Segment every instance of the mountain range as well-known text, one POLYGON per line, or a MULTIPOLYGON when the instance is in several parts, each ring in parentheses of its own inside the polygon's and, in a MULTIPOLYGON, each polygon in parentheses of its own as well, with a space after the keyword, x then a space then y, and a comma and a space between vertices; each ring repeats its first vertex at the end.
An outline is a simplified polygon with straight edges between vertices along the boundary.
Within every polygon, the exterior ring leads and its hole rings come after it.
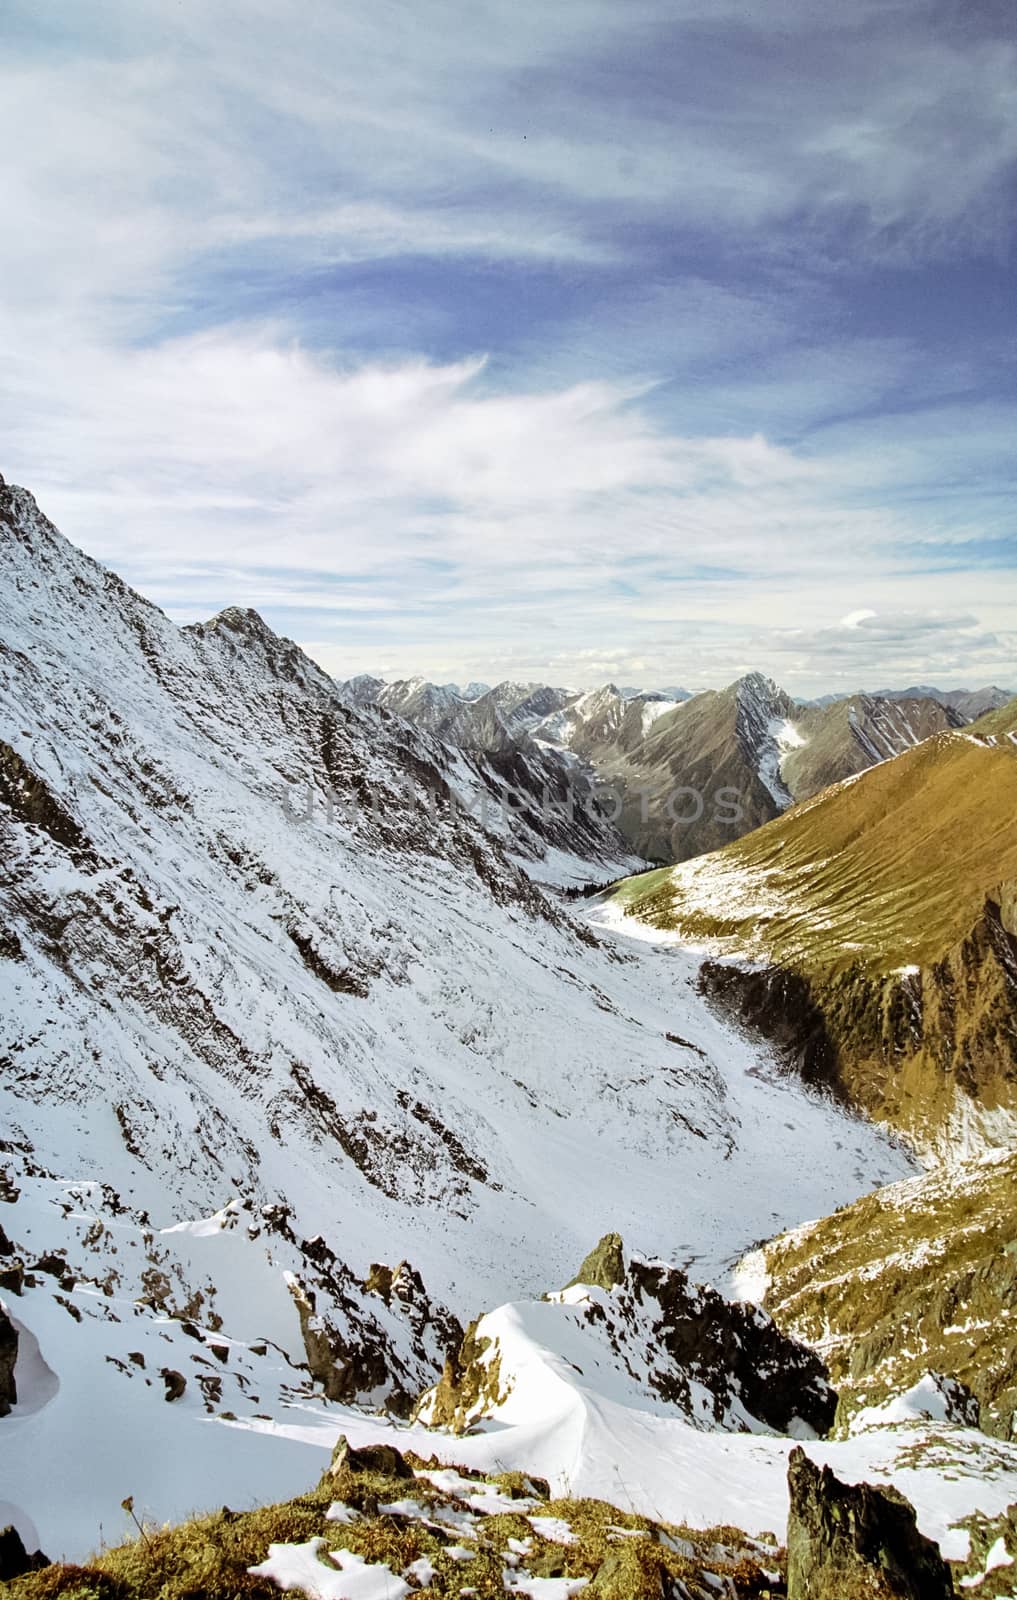
POLYGON ((450 685, 439 687, 418 678, 385 684, 379 679, 352 679, 339 688, 354 704, 378 703, 445 741, 468 750, 500 751, 534 744, 570 752, 589 782, 601 791, 603 815, 613 817, 630 847, 647 861, 679 861, 722 846, 825 787, 903 752, 936 732, 963 726, 982 711, 1005 704, 1011 696, 995 687, 974 691, 909 690, 831 697, 817 703, 797 702, 764 674, 750 673, 726 688, 699 693, 621 690, 611 683, 583 693, 541 684, 504 683, 470 700, 450 685))
POLYGON ((564 1600, 589 1582, 592 1594, 782 1594, 806 1510, 794 1500, 799 1444, 830 1487, 865 1483, 907 1495, 929 1547, 983 1595, 998 1595, 1017 1552, 1013 1265, 1008 1188, 1017 1114, 1016 701, 978 717, 927 693, 801 705, 759 674, 699 695, 546 687, 335 682, 253 611, 234 607, 184 629, 61 536, 26 491, 0 483, 0 1507, 23 1549, 82 1563, 140 1515, 143 1536, 88 1567, 51 1566, 21 1575, 15 1596, 315 1592, 392 1600, 431 1586, 449 1593, 472 1560, 479 1590, 564 1600), (743 812, 730 841, 710 814, 680 838, 666 808, 674 790, 732 791, 743 812), (262 1543, 222 1577, 226 1549, 241 1533, 262 1543), (154 1528, 199 1509, 213 1517, 171 1536, 154 1528))

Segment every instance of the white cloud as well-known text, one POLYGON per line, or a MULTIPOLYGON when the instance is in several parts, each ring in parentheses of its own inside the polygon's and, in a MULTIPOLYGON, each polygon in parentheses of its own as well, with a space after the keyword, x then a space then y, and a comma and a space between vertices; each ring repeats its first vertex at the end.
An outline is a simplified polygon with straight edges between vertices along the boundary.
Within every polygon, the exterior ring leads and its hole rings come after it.
MULTIPOLYGON (((619 677, 653 651, 663 677, 720 676, 759 657, 800 674, 839 669, 841 633, 882 652, 946 648, 977 663, 1010 638, 998 621, 1013 598, 1006 575, 987 588, 975 571, 950 576, 951 592, 978 625, 893 640, 868 627, 871 612, 935 611, 943 581, 917 569, 916 547, 978 541, 995 523, 975 495, 962 511, 929 509, 945 478, 967 491, 998 480, 1008 426, 1002 407, 965 432, 971 409, 929 409, 911 434, 844 425, 792 448, 785 443, 819 413, 864 411, 906 373, 912 388, 927 383, 926 367, 904 339, 834 337, 803 349, 799 306, 825 309, 822 292, 792 273, 785 296, 691 278, 665 283, 639 252, 646 231, 717 237, 720 250, 839 265, 865 251, 894 259, 945 252, 996 227, 1001 177, 1017 146, 1011 46, 929 29, 925 5, 781 3, 778 50, 764 10, 746 0, 578 0, 566 7, 430 0, 399 15, 365 5, 281 7, 272 0, 64 6, 14 3, 9 24, 52 31, 0 62, 0 137, 4 138, 0 406, 7 475, 27 482, 69 533, 185 616, 238 598, 299 619, 300 634, 352 671, 371 648, 406 667, 448 662, 444 675, 492 675, 492 663, 540 659, 576 674, 617 658, 619 677), (342 293, 332 293, 308 340, 309 296, 337 265, 421 257, 556 271, 554 308, 496 338, 426 356, 398 286, 372 307, 373 325, 404 318, 385 358, 358 345, 342 293), (627 276, 630 297, 614 320, 588 288, 627 276), (721 351, 738 365, 703 386, 693 373, 721 351)), ((486 266, 462 290, 483 303, 486 266)))

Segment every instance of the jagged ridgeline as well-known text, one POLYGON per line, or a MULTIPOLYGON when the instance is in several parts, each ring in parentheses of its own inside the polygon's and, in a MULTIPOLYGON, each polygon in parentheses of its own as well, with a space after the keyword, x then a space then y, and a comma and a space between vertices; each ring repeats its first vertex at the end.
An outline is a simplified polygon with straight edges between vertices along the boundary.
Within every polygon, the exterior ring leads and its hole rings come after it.
POLYGON ((537 794, 565 773, 564 757, 537 744, 496 754, 452 749, 383 708, 352 705, 314 662, 243 607, 184 629, 57 533, 26 491, 0 485, 0 1022, 0 1292, 19 1347, 11 1370, 8 1328, 3 1368, 17 1390, 0 1459, 0 1499, 24 1519, 28 1549, 88 1551, 129 1492, 164 1519, 236 1494, 247 1502, 285 1496, 310 1480, 331 1408, 353 1404, 403 1419, 479 1311, 565 1280, 594 1235, 616 1225, 661 1260, 695 1262, 696 1276, 716 1276, 753 1240, 911 1171, 910 1160, 883 1135, 779 1076, 770 1055, 714 1016, 690 983, 697 962, 602 936, 536 881, 542 871, 616 877, 628 858, 618 834, 594 818, 561 825, 537 806, 516 811, 511 834, 484 824, 467 802, 510 781, 537 794), (802 1174, 794 1163, 803 1139, 830 1158, 802 1174))
POLYGON ((417 678, 388 684, 363 675, 340 686, 351 704, 384 706, 454 746, 500 754, 561 746, 572 758, 572 771, 610 788, 604 802, 633 848, 647 861, 683 860, 729 843, 822 789, 907 750, 934 733, 957 728, 1011 698, 995 686, 972 692, 924 688, 833 696, 816 705, 796 701, 767 676, 752 671, 725 688, 692 694, 682 689, 638 691, 609 684, 582 693, 548 685, 507 682, 475 695, 417 678))
POLYGON ((988 1140, 1011 1141, 1017 1102, 1017 755, 1016 700, 960 732, 942 733, 854 779, 831 788, 751 835, 706 858, 632 879, 616 891, 616 901, 633 917, 756 963, 750 972, 726 962, 706 966, 702 987, 745 1021, 766 1031, 807 1079, 827 1086, 926 1145, 957 1153, 988 1140))

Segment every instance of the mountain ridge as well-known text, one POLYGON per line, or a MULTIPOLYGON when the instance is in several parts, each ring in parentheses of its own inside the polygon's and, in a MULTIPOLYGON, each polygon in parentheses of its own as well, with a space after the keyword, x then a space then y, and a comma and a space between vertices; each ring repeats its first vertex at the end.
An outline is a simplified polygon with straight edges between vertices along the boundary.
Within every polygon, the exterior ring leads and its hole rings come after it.
POLYGON ((610 836, 603 826, 553 842, 537 809, 506 836, 470 810, 481 785, 516 782, 515 761, 453 750, 381 707, 353 708, 313 662, 244 607, 184 629, 62 538, 23 490, 0 492, 0 835, 0 1011, 5 1042, 0 1089, 3 1302, 12 1308, 26 1361, 0 1459, 0 1492, 37 1548, 89 1548, 99 1521, 115 1522, 126 1484, 163 1519, 224 1498, 296 1492, 334 1406, 405 1407, 410 1395, 438 1377, 445 1345, 476 1308, 564 1277, 598 1223, 626 1228, 656 1255, 719 1277, 753 1239, 912 1170, 896 1143, 781 1077, 773 1058, 715 1017, 695 992, 696 960, 623 945, 533 881, 551 859, 589 877, 610 836), (803 1138, 829 1150, 823 1168, 787 1179, 803 1138), (118 1473, 97 1474, 80 1438, 99 1441, 118 1473), (186 1480, 172 1465, 194 1453, 186 1480))

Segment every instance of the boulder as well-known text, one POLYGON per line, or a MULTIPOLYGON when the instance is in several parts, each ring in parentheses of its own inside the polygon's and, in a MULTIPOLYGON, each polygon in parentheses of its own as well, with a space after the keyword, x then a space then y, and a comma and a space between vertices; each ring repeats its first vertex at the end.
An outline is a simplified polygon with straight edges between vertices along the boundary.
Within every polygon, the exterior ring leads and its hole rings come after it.
POLYGON ((335 1445, 327 1475, 334 1477, 344 1470, 356 1473, 374 1473, 392 1478, 413 1479, 414 1473, 399 1450, 387 1444, 376 1444, 354 1449, 350 1446, 345 1435, 341 1435, 335 1445))
POLYGON ((681 1589, 668 1583, 660 1547, 648 1539, 626 1539, 613 1548, 609 1548, 585 1594, 598 1600, 662 1600, 666 1594, 680 1593, 681 1589))
POLYGON ((788 1475, 790 1502, 787 1542, 787 1600, 846 1600, 852 1596, 871 1596, 873 1600, 945 1600, 955 1594, 951 1573, 936 1544, 918 1531, 914 1507, 892 1486, 848 1485, 838 1480, 829 1467, 818 1468, 799 1446, 790 1453, 788 1475))
POLYGON ((61 1279, 69 1275, 67 1260, 62 1256, 53 1252, 46 1252, 31 1264, 30 1271, 43 1273, 61 1279))
POLYGON ((581 1265, 576 1275, 566 1287, 582 1284, 600 1287, 608 1292, 625 1279, 625 1261, 623 1241, 619 1234, 613 1232, 603 1236, 581 1265))
POLYGON ((20 1297, 25 1285, 25 1273, 23 1264, 19 1259, 0 1269, 0 1291, 4 1290, 20 1297))
POLYGON ((168 1402, 172 1402, 182 1397, 186 1389, 186 1378, 179 1372, 173 1369, 164 1368, 159 1371, 165 1385, 164 1399, 168 1402))
POLYGON ((18 1332, 4 1310, 0 1307, 0 1417, 8 1415, 13 1405, 17 1403, 17 1391, 15 1377, 15 1368, 18 1352, 18 1332))

